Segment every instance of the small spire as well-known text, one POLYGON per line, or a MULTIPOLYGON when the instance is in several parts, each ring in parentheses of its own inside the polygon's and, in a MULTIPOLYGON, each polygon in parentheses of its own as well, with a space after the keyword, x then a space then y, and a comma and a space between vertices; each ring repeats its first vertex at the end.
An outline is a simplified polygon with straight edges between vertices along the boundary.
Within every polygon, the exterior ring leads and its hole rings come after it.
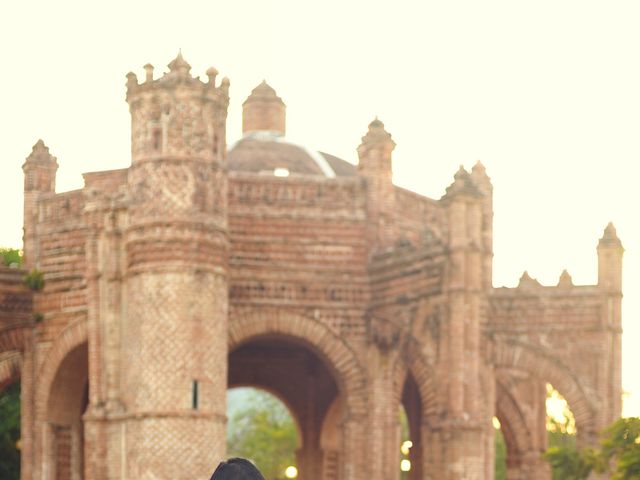
POLYGON ((455 174, 453 183, 447 188, 445 194, 441 199, 445 199, 452 198, 460 194, 464 194, 478 198, 483 197, 484 194, 480 191, 469 172, 468 173, 462 164, 455 174))
POLYGON ((188 62, 186 62, 182 55, 181 49, 180 49, 176 58, 169 63, 168 66, 171 72, 177 72, 181 74, 186 74, 190 72, 191 66, 188 62))
POLYGON ((31 163, 56 163, 56 157, 51 155, 48 147, 47 147, 42 139, 38 139, 38 141, 33 145, 31 154, 26 158, 26 162, 31 163))
POLYGON ((618 236, 616 229, 612 222, 609 222, 605 229, 602 237, 599 241, 599 246, 615 246, 620 247, 622 246, 621 241, 618 236))
POLYGON ((368 124, 368 130, 365 136, 362 137, 362 145, 367 146, 382 143, 390 143, 393 149, 396 145, 392 138, 390 133, 386 131, 384 124, 377 116, 368 124))
POLYGON ((249 96, 245 101, 245 103, 251 100, 256 99, 262 99, 260 100, 271 99, 276 100, 282 102, 281 98, 277 96, 275 89, 268 84, 264 78, 261 83, 254 88, 249 96))
POLYGON ((572 277, 566 269, 564 269, 561 274, 559 278, 558 285, 558 287, 567 288, 572 287, 573 285, 572 277))
POLYGON ((532 288, 541 287, 540 283, 529 275, 528 271, 524 271, 524 272, 519 281, 518 288, 532 288))

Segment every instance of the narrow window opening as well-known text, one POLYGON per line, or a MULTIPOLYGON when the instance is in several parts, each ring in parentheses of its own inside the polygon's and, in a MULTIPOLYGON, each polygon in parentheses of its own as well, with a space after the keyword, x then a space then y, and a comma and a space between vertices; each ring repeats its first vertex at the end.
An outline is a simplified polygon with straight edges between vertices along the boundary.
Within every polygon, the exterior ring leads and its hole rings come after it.
POLYGON ((159 151, 161 147, 161 130, 157 129, 153 131, 153 147, 154 151, 159 151))
POLYGON ((198 395, 198 389, 199 385, 197 380, 192 381, 192 409, 197 411, 198 407, 198 400, 199 402, 198 395))

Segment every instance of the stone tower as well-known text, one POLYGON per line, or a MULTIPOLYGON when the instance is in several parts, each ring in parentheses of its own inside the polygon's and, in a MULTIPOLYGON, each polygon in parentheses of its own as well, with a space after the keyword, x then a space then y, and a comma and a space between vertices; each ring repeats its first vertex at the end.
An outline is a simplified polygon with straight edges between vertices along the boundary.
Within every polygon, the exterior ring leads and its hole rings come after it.
POLYGON ((227 267, 228 242, 227 223, 227 175, 225 161, 225 126, 228 103, 228 79, 215 86, 215 69, 208 70, 209 81, 204 83, 190 75, 190 66, 180 54, 169 65, 169 72, 157 80, 153 79, 153 67, 147 66, 147 79, 139 85, 134 74, 128 74, 127 97, 132 118, 132 164, 128 174, 129 220, 125 241, 126 269, 126 328, 123 338, 126 363, 123 399, 127 420, 127 478, 204 479, 210 475, 212 466, 225 452, 225 407, 227 343, 227 306, 228 300, 227 267))

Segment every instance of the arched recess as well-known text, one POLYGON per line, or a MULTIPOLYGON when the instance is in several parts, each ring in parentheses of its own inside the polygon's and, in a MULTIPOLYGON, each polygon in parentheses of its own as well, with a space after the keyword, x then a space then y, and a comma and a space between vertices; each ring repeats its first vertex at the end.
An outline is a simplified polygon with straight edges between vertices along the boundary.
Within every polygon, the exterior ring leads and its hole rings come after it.
MULTIPOLYGON (((506 461, 509 474, 520 469, 525 452, 530 452, 534 450, 532 435, 524 415, 519 405, 505 386, 498 379, 496 387, 496 398, 495 415, 499 420, 504 440, 506 445, 507 455, 506 461)), ((509 479, 513 475, 509 475, 509 479)))
POLYGON ((299 342, 317 353, 335 377, 339 391, 345 395, 348 414, 354 417, 362 418, 366 413, 366 376, 354 353, 341 338, 324 325, 312 318, 291 314, 287 312, 253 312, 235 316, 231 316, 229 324, 229 351, 233 351, 244 343, 258 337, 279 334, 299 342))
POLYGON ((70 480, 84 477, 84 430, 82 417, 88 406, 88 345, 85 321, 79 321, 66 328, 55 340, 43 363, 38 382, 36 400, 36 412, 39 425, 43 430, 38 437, 42 459, 38 464, 43 470, 42 474, 47 478, 54 478, 58 480, 70 480))
POLYGON ((20 378, 20 375, 22 363, 22 354, 17 351, 11 351, 11 352, 0 353, 0 392, 20 378))
MULTIPOLYGON (((413 444, 410 450, 409 457, 411 464, 411 469, 408 473, 408 479, 421 479, 430 472, 429 457, 429 430, 437 422, 439 408, 437 391, 437 387, 433 370, 425 358, 420 352, 419 344, 410 339, 409 344, 398 358, 394 367, 394 387, 395 405, 402 406, 406 412, 410 438, 413 444)), ((396 449, 399 453, 400 444, 398 440, 396 449)))
POLYGON ((571 370, 559 360, 533 347, 516 342, 496 342, 493 351, 493 363, 497 369, 507 369, 521 370, 545 382, 550 383, 562 393, 570 405, 575 417, 579 438, 596 438, 597 428, 595 421, 595 409, 584 389, 571 370))
MULTIPOLYGON (((312 368, 318 370, 312 375, 324 380, 323 391, 334 389, 334 394, 322 399, 320 406, 314 406, 318 415, 322 415, 313 426, 304 427, 315 431, 313 435, 307 434, 305 440, 305 451, 300 452, 300 464, 313 465, 309 470, 322 471, 326 458, 319 459, 317 453, 308 453, 312 446, 308 441, 311 437, 316 444, 314 448, 319 449, 324 420, 331 414, 332 402, 339 397, 343 407, 340 420, 340 433, 342 446, 338 478, 346 480, 359 476, 366 466, 362 443, 365 439, 365 424, 367 399, 365 390, 366 382, 365 373, 355 354, 343 340, 326 326, 314 319, 285 312, 262 309, 258 311, 245 311, 240 314, 231 314, 229 325, 230 376, 234 368, 232 364, 234 352, 242 352, 242 348, 255 348, 276 349, 281 345, 280 351, 300 358, 302 363, 310 363, 312 368), (304 360, 305 356, 318 358, 319 362, 304 360), (314 459, 303 457, 314 454, 314 459), (336 383, 331 388, 331 381, 336 383)), ((301 405, 292 405, 293 412, 306 407, 301 405)), ((279 389, 281 394, 286 387, 282 385, 279 389)), ((293 398, 286 393, 282 396, 293 398)), ((308 478, 317 478, 313 474, 308 478)), ((305 476, 301 469, 301 477, 305 476)))

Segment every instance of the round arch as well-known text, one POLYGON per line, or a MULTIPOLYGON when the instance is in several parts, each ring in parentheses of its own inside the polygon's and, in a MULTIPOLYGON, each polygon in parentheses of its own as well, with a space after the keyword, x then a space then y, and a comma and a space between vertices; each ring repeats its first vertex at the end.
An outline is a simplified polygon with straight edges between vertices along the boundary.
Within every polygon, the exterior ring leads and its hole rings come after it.
POLYGON ((282 335, 307 346, 324 360, 328 369, 332 372, 339 390, 345 396, 347 412, 349 416, 360 417, 366 415, 366 377, 363 369, 352 350, 347 346, 343 340, 326 326, 314 319, 285 312, 259 312, 246 313, 231 316, 229 324, 229 352, 258 337, 269 335, 282 335))
POLYGON ((36 396, 36 410, 41 417, 46 411, 49 400, 51 389, 55 378, 63 362, 71 352, 84 344, 88 343, 86 321, 83 319, 72 324, 63 330, 56 338, 44 361, 38 386, 38 393, 36 396))
POLYGON ((493 352, 493 363, 496 368, 514 369, 524 371, 535 377, 550 383, 562 393, 569 403, 574 414, 579 436, 585 435, 590 436, 596 432, 595 421, 595 408, 588 399, 583 387, 568 368, 559 360, 532 347, 516 342, 495 342, 493 352))

